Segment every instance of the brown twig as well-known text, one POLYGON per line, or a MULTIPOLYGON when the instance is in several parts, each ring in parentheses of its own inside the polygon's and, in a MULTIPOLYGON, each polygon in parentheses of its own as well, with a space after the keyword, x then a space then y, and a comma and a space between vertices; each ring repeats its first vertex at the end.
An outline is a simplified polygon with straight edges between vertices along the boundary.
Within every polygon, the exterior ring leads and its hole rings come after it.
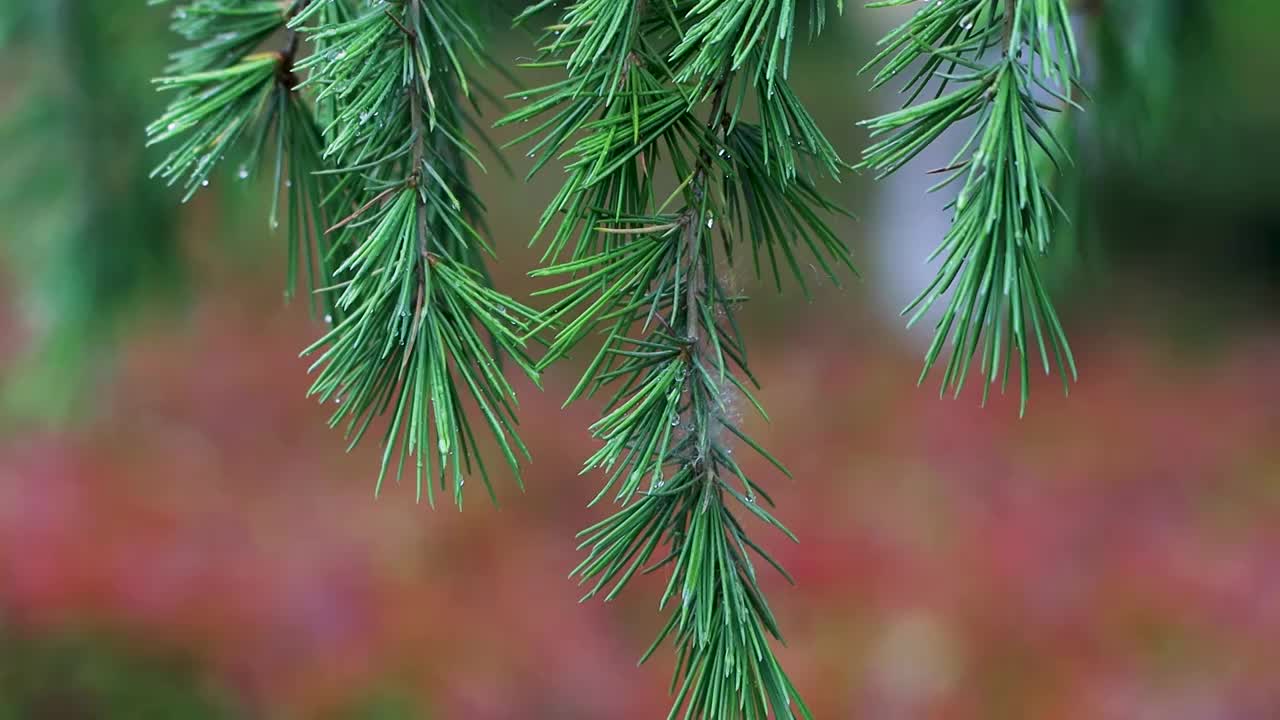
MULTIPOLYGON (((277 67, 277 76, 281 84, 291 91, 295 90, 298 84, 298 79, 294 71, 294 65, 300 46, 300 34, 296 29, 287 28, 285 45, 279 53, 279 63, 277 67)), ((286 26, 311 3, 311 0, 293 0, 284 13, 286 26)))

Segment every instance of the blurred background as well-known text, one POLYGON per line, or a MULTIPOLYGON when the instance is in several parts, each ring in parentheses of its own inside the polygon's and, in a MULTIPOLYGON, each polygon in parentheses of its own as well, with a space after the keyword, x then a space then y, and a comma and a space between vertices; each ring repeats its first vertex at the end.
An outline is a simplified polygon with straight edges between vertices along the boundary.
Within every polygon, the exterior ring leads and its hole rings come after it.
MULTIPOLYGON (((1078 3, 1090 96, 1086 115, 1067 119, 1078 162, 1059 189, 1074 217, 1047 263, 1082 373, 1068 398, 1052 377, 1036 383, 1027 417, 1018 420, 1016 397, 980 407, 976 384, 954 401, 915 383, 928 328, 906 331, 896 314, 934 271, 923 259, 946 230, 945 197, 922 194, 946 146, 882 185, 854 174, 829 189, 861 219, 839 224, 864 273, 841 288, 819 283, 811 304, 793 287, 780 297, 744 273, 736 279, 756 297, 743 316, 772 423, 748 428, 796 474, 766 482, 801 544, 763 538, 798 583, 767 582, 789 644, 781 658, 819 718, 928 719, 1264 720, 1280 714, 1280 330, 1273 310, 1280 290, 1280 43, 1280 4, 1239 0, 1098 0, 1078 3)), ((614 604, 576 604, 574 532, 608 510, 584 508, 600 479, 577 471, 593 445, 585 429, 598 410, 590 401, 559 409, 580 368, 567 364, 550 371, 543 394, 522 385, 524 437, 534 454, 525 494, 500 478, 500 509, 475 496, 463 512, 414 504, 411 485, 372 494, 378 449, 371 443, 348 455, 312 401, 300 349, 321 331, 303 303, 283 303, 284 241, 266 228, 267 187, 238 181, 232 165, 189 205, 145 175, 163 151, 143 149, 143 127, 163 102, 148 84, 175 45, 163 8, 115 0, 0 0, 0 554, 0 718, 415 718, 500 720, 661 718, 667 707, 668 653, 637 670, 634 663, 659 627, 657 577, 638 582, 614 604)), ((903 13, 850 6, 831 32, 797 56, 791 79, 848 161, 867 141, 856 121, 893 106, 856 73, 878 36, 903 13)), ((535 289, 526 241, 555 185, 553 173, 527 185, 517 161, 514 177, 495 171, 479 180, 500 253, 496 281, 515 295, 535 289)), ((491 48, 500 63, 530 54, 526 39, 497 21, 491 48)))

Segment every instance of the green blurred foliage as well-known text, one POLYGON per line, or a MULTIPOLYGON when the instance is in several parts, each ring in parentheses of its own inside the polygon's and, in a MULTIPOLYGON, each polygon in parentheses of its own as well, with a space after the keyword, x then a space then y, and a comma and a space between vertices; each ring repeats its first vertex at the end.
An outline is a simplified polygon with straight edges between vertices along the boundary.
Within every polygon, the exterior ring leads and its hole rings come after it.
POLYGON ((429 713, 424 713, 422 708, 412 700, 393 690, 382 689, 366 693, 336 712, 326 716, 326 720, 431 720, 434 716, 429 713))
POLYGON ((1231 296, 1243 290, 1274 292, 1280 287, 1280 188, 1272 170, 1280 159, 1280 144, 1275 143, 1280 103, 1274 92, 1280 57, 1272 30, 1280 25, 1280 5, 1236 0, 1209 3, 1201 0, 1112 0, 1102 3, 1103 12, 1088 25, 1088 34, 1096 48, 1092 96, 1081 141, 1082 171, 1079 207, 1087 243, 1105 252, 1105 263, 1184 285, 1178 296, 1191 305, 1214 305, 1215 296, 1231 296))
POLYGON ((34 638, 12 637, 0 630, 0 720, 202 720, 229 720, 240 716, 222 693, 213 689, 189 663, 138 656, 121 651, 118 643, 88 636, 60 635, 34 638))
POLYGON ((157 105, 147 83, 163 53, 163 16, 141 3, 0 0, 0 34, 7 39, 0 56, 9 72, 0 88, 0 143, 7 156, 0 173, 0 242, 25 323, 34 337, 0 389, 5 414, 27 420, 57 421, 69 418, 92 392, 92 381, 110 361, 113 339, 140 312, 164 307, 181 285, 182 265, 178 260, 172 196, 151 179, 140 130, 157 105))

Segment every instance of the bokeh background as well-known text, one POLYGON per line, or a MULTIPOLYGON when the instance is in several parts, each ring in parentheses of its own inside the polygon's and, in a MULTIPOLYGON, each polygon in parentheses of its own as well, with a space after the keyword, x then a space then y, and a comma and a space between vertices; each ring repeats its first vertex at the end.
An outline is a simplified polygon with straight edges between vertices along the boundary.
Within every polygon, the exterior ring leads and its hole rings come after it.
MULTIPOLYGON (((1009 397, 980 408, 976 385, 954 400, 915 384, 927 328, 906 332, 896 313, 932 271, 923 261, 946 227, 945 198, 922 195, 940 150, 885 184, 854 174, 830 190, 861 219, 838 225, 864 271, 841 287, 816 282, 813 302, 736 277, 756 297, 743 316, 772 423, 749 427, 796 475, 766 483, 801 542, 765 541, 798 582, 766 581, 789 644, 780 655, 819 718, 1003 720, 1263 720, 1280 717, 1280 334, 1274 310, 1280 285, 1280 44, 1280 5, 1244 0, 1107 0, 1078 3, 1091 102, 1071 126, 1078 162, 1060 190, 1076 215, 1047 265, 1082 372, 1067 398, 1052 377, 1038 381, 1025 419, 1009 397)), ((535 455, 523 494, 501 477, 499 509, 474 496, 463 511, 415 504, 411 486, 373 491, 376 447, 345 453, 322 408, 305 399, 306 363, 296 355, 321 329, 302 303, 282 303, 283 240, 267 232, 264 187, 238 181, 231 166, 188 206, 145 175, 160 151, 143 149, 143 126, 162 103, 147 84, 174 45, 163 9, 119 0, 0 0, 0 605, 0 718, 414 718, 498 720, 653 718, 666 714, 667 655, 637 670, 634 663, 659 626, 657 578, 639 581, 614 604, 576 604, 574 532, 608 510, 584 508, 600 478, 578 474, 595 405, 559 408, 579 369, 568 363, 548 373, 545 393, 521 385, 525 439, 535 455)), ((831 32, 797 56, 792 81, 847 160, 867 141, 856 121, 892 105, 856 71, 900 11, 848 8, 831 32)), ((519 160, 513 177, 497 171, 479 179, 498 245, 497 282, 515 294, 534 290, 527 237, 555 184, 553 174, 526 185, 519 160)), ((497 20, 491 48, 501 63, 529 54, 527 40, 497 20)))

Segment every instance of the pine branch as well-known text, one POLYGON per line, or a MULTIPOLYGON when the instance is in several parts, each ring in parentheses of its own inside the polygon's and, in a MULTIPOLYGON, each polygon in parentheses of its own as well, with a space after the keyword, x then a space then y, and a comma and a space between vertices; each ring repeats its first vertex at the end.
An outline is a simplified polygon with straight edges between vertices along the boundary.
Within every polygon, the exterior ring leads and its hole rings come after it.
MULTIPOLYGON (((1037 255, 1045 254, 1052 238, 1054 214, 1064 214, 1053 194, 1044 161, 1057 168, 1070 161, 1045 115, 1076 104, 1071 98, 1079 73, 1076 48, 1064 0, 939 0, 925 6, 883 40, 883 49, 866 67, 880 66, 873 85, 878 88, 910 72, 903 90, 909 96, 903 109, 867 122, 876 141, 864 151, 863 165, 882 177, 897 171, 958 122, 975 117, 976 129, 946 168, 935 171, 946 176, 933 191, 960 180, 952 227, 931 259, 940 255, 945 258, 936 278, 905 311, 913 325, 939 300, 947 302, 920 378, 921 383, 939 358, 949 336, 953 347, 943 375, 942 393, 951 387, 958 396, 980 346, 984 404, 997 379, 1005 390, 1011 365, 1017 361, 1022 412, 1028 400, 1032 336, 1045 373, 1050 373, 1050 353, 1066 388, 1076 376, 1075 363, 1062 326, 1037 269, 1037 255), (932 86, 933 99, 916 102, 932 86), (995 48, 999 59, 988 63, 986 55, 995 48), (1061 105, 1047 104, 1042 95, 1061 105)), ((876 7, 903 5, 910 0, 891 0, 872 4, 876 7)))
MULTIPOLYGON (((323 231, 342 199, 325 176, 316 174, 324 167, 320 155, 324 143, 312 111, 299 91, 294 69, 299 37, 287 24, 307 7, 311 0, 289 2, 237 0, 200 0, 175 8, 173 29, 193 45, 173 53, 168 75, 155 80, 160 90, 178 94, 165 113, 147 128, 148 146, 179 139, 180 143, 152 173, 170 184, 183 183, 185 202, 210 183, 211 174, 228 153, 242 151, 246 160, 235 173, 238 179, 247 180, 263 165, 272 169, 272 199, 269 224, 274 231, 279 225, 282 189, 287 196, 289 254, 286 296, 294 295, 298 267, 304 270, 313 311, 317 297, 312 291, 330 285, 329 250, 323 231), (283 32, 287 38, 283 48, 272 51, 264 47, 269 39, 283 32)), ((337 310, 326 304, 325 312, 330 318, 337 310)))
MULTIPOLYGON (((538 121, 512 144, 531 143, 535 174, 554 157, 565 161, 567 180, 543 216, 537 236, 548 236, 543 268, 533 275, 563 279, 544 293, 557 297, 535 330, 555 333, 541 366, 564 358, 599 328, 605 340, 568 401, 611 388, 602 418, 590 428, 603 445, 585 462, 584 471, 604 470, 607 480, 593 504, 612 492, 621 509, 581 534, 587 556, 572 574, 591 587, 584 599, 603 593, 612 600, 637 572, 670 571, 662 609, 679 593, 680 601, 650 652, 669 638, 678 652, 671 717, 737 718, 810 716, 772 652, 768 638, 781 635, 759 585, 751 553, 782 569, 742 528, 739 513, 753 514, 793 538, 763 505, 772 503, 732 456, 739 441, 781 466, 741 430, 738 406, 745 400, 760 410, 748 387, 755 384, 733 314, 744 299, 727 293, 720 276, 740 235, 750 243, 758 274, 764 257, 780 286, 779 255, 803 287, 796 247, 808 248, 827 271, 850 263, 848 251, 820 217, 837 209, 816 191, 808 171, 838 172, 842 164, 785 82, 793 3, 585 0, 569 6, 541 39, 541 54, 529 67, 560 70, 565 77, 520 94, 529 104, 500 121, 502 125, 538 121), (760 99, 762 122, 750 125, 738 117, 750 91, 760 99), (677 179, 673 189, 659 188, 658 166, 665 161, 677 179), (720 44, 696 46, 688 42, 692 33, 720 44)), ((520 16, 526 21, 554 3, 542 2, 520 16)))
POLYGON ((529 455, 515 432, 515 391, 501 372, 499 357, 509 357, 536 382, 536 370, 523 349, 534 313, 491 288, 484 262, 483 207, 468 181, 468 163, 479 162, 463 134, 473 122, 459 104, 471 96, 464 56, 479 57, 479 39, 462 1, 357 3, 343 0, 197 0, 174 9, 174 28, 192 44, 174 55, 169 75, 156 82, 179 97, 149 129, 152 143, 181 139, 155 173, 170 182, 184 182, 187 198, 206 185, 216 164, 244 143, 247 162, 237 173, 244 180, 271 152, 274 175, 271 226, 276 227, 282 189, 289 200, 290 290, 299 264, 305 266, 311 297, 322 300, 331 329, 304 353, 317 355, 312 395, 338 404, 329 421, 343 426, 353 447, 377 417, 389 413, 378 487, 396 459, 396 478, 413 455, 417 490, 434 504, 435 488, 449 486, 459 506, 466 475, 477 470, 494 494, 465 405, 475 404, 517 477, 519 457, 529 455))
MULTIPOLYGON (((351 195, 353 210, 329 230, 342 256, 335 269, 335 305, 342 313, 332 329, 305 353, 317 353, 312 395, 339 403, 330 423, 343 426, 354 447, 377 416, 390 412, 378 487, 395 461, 397 479, 412 456, 417 492, 434 505, 436 487, 449 490, 460 507, 466 476, 478 470, 491 496, 495 494, 463 403, 474 403, 518 480, 519 458, 529 455, 515 431, 516 392, 501 372, 496 355, 508 357, 536 383, 538 374, 523 345, 535 314, 489 286, 482 258, 488 247, 476 227, 483 209, 468 180, 467 162, 475 160, 475 151, 464 138, 466 120, 458 102, 470 94, 464 55, 479 57, 479 38, 464 14, 465 2, 408 2, 369 5, 348 16, 325 19, 309 32, 314 43, 334 49, 312 55, 298 64, 317 88, 317 101, 333 107, 324 153, 341 188, 351 195)), ((298 26, 336 3, 332 0, 312 4, 293 21, 298 26)))

